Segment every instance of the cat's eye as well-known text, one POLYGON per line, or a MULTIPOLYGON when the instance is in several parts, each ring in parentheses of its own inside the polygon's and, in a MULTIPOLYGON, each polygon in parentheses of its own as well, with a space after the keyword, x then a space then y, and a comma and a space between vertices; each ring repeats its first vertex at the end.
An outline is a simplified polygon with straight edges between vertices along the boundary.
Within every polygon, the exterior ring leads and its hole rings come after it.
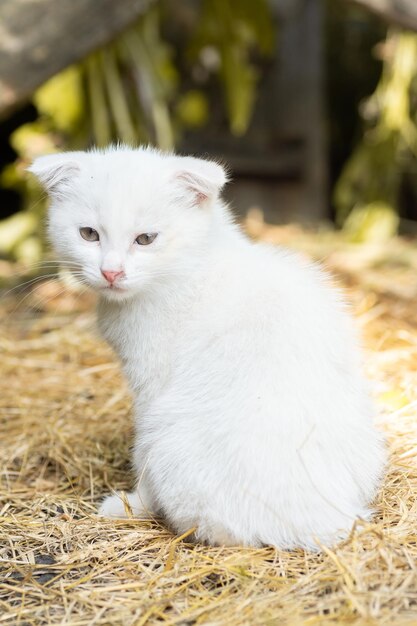
POLYGON ((79 231, 83 239, 87 241, 92 242, 99 241, 99 236, 98 232, 94 229, 90 227, 80 227, 79 231))
POLYGON ((136 243, 140 245, 148 245, 152 243, 155 239, 157 237, 157 233, 143 233, 138 236, 135 240, 136 243))

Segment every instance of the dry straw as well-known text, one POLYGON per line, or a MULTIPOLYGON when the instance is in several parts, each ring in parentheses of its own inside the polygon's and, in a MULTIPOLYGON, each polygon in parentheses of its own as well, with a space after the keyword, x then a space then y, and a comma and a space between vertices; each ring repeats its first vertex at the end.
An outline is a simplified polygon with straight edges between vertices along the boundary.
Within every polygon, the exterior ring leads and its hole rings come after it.
POLYGON ((128 488, 132 480, 128 463, 131 437, 130 402, 114 356, 95 334, 91 297, 71 291, 60 294, 62 282, 46 281, 28 291, 6 295, 0 304, 4 322, 1 331, 0 459, 2 479, 0 497, 0 625, 68 624, 72 626, 102 625, 191 624, 223 625, 360 623, 365 624, 417 624, 417 337, 415 299, 417 292, 417 251, 409 244, 395 240, 388 249, 349 246, 332 234, 311 235, 293 227, 269 229, 252 217, 247 224, 252 235, 301 247, 317 258, 325 256, 327 265, 342 278, 365 338, 365 364, 380 410, 378 422, 388 435, 391 453, 390 468, 376 503, 376 516, 372 523, 359 522, 347 541, 318 555, 297 551, 287 553, 270 549, 213 548, 187 543, 187 539, 176 538, 157 521, 106 521, 95 516, 97 501, 113 487, 128 488))

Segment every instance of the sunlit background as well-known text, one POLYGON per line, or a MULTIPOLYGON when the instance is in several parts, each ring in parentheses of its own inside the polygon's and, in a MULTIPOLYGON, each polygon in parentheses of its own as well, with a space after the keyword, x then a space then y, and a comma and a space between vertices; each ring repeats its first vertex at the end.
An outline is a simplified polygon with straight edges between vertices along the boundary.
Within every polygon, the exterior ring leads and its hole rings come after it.
POLYGON ((161 0, 112 3, 75 2, 65 9, 45 0, 25 4, 33 13, 23 17, 18 2, 5 1, 1 10, 0 79, 0 256, 3 260, 31 264, 41 260, 45 251, 43 233, 44 197, 24 169, 35 156, 49 152, 109 145, 110 141, 131 144, 151 143, 162 148, 219 157, 230 164, 234 180, 227 193, 239 216, 254 215, 271 223, 324 223, 341 228, 352 241, 387 240, 398 231, 415 234, 417 210, 417 33, 401 28, 399 20, 385 14, 385 20, 357 4, 375 8, 376 1, 365 2, 298 0, 161 0))

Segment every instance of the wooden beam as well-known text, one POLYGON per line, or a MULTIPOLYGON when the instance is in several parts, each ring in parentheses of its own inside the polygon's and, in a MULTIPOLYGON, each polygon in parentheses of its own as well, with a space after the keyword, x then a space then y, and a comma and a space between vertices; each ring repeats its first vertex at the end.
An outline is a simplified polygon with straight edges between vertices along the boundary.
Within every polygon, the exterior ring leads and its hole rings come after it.
POLYGON ((351 3, 364 8, 379 16, 389 23, 411 30, 417 31, 417 0, 346 0, 351 3))
POLYGON ((34 90, 52 76, 69 65, 79 60, 95 49, 107 43, 132 23, 137 17, 145 12, 153 0, 1 0, 0 5, 0 117, 4 117, 11 111, 29 99, 34 90))

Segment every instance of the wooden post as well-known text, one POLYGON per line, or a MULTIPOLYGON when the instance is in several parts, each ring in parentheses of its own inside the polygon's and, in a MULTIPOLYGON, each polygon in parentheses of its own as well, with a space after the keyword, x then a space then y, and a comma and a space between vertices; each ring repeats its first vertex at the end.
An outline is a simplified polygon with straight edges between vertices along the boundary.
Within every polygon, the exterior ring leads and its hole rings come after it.
POLYGON ((270 0, 278 28, 276 51, 274 58, 260 84, 254 116, 247 134, 239 138, 233 138, 220 127, 211 126, 208 130, 188 135, 183 142, 183 151, 198 153, 204 145, 204 151, 217 157, 221 156, 232 167, 233 183, 226 188, 226 195, 238 212, 243 215, 254 206, 261 208, 268 222, 286 222, 290 221, 313 222, 328 217, 327 167, 323 75, 324 69, 322 49, 323 35, 323 0, 270 0))
POLYGON ((417 0, 347 0, 347 1, 370 11, 374 13, 389 23, 395 25, 408 29, 417 31, 417 0))
POLYGON ((93 50, 107 43, 123 30, 148 8, 152 0, 1 0, 0 5, 0 118, 5 116, 11 111, 29 99, 34 90, 52 76, 69 65, 80 60, 93 50))

